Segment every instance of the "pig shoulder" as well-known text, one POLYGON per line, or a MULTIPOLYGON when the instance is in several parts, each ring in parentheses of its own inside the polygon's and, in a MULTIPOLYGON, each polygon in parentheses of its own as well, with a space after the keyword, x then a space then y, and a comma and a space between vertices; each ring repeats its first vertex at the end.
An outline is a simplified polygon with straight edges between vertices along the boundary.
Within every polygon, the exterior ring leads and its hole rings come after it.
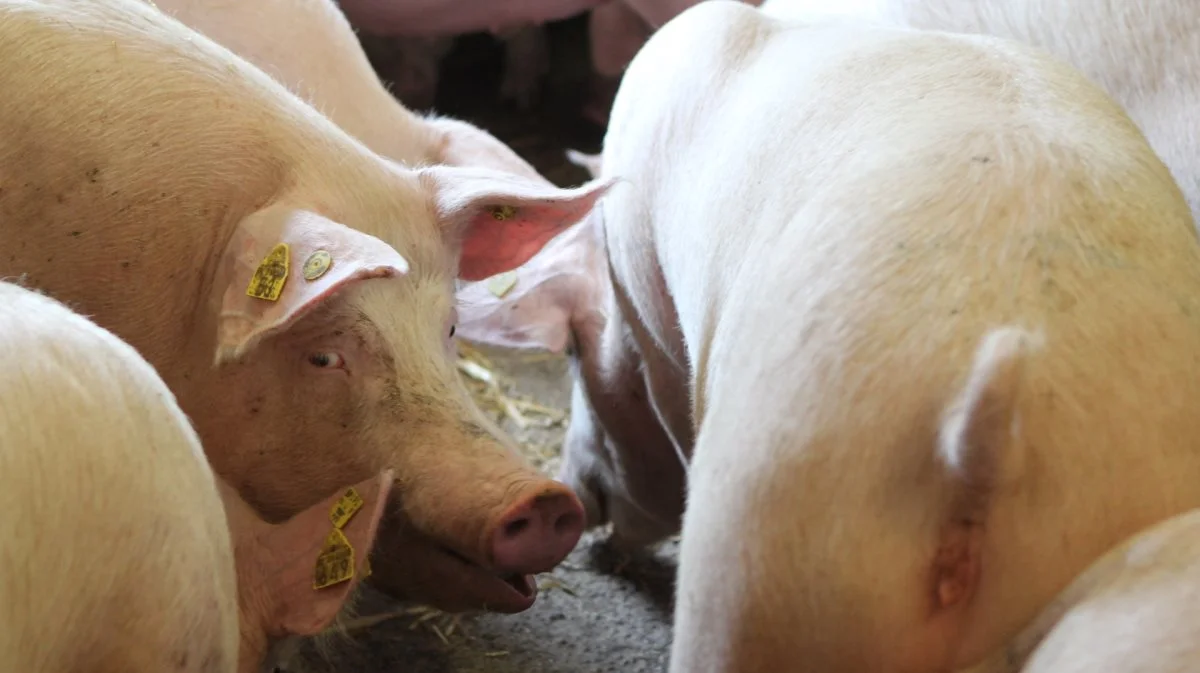
POLYGON ((4 542, 0 588, 0 667, 5 670, 188 671, 234 671, 237 655, 238 621, 231 544, 216 486, 194 432, 155 371, 125 343, 55 301, 5 282, 0 285, 0 344, 16 357, 0 371, 0 529, 4 542))

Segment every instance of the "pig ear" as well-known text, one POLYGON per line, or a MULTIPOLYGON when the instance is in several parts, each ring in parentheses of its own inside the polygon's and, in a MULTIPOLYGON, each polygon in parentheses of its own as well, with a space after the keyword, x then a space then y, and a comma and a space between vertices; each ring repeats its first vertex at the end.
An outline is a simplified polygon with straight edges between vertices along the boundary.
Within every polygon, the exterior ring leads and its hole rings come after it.
POLYGON ((572 149, 567 149, 565 152, 567 158, 571 163, 586 169, 593 178, 599 178, 602 171, 602 158, 600 154, 588 154, 572 149))
POLYGON ((570 337, 570 324, 573 305, 573 278, 555 274, 548 264, 536 257, 515 271, 482 281, 465 285, 457 294, 459 319, 455 330, 460 339, 510 348, 537 349, 558 353, 564 352, 570 337), (510 284, 513 286, 502 296, 496 295, 510 284))
POLYGON ((1034 352, 1042 348, 1043 336, 1013 327, 1005 327, 988 332, 977 349, 964 386, 944 416, 939 434, 938 453, 950 476, 954 496, 934 563, 932 595, 934 605, 942 610, 964 605, 978 586, 981 563, 982 536, 992 494, 996 488, 1014 478, 1019 467, 1018 424, 1018 404, 1028 362, 1034 352))
POLYGON ((591 215, 553 240, 539 253, 519 268, 476 283, 467 284, 458 291, 458 320, 455 332, 463 339, 502 347, 545 350, 556 353, 563 353, 570 340, 573 320, 578 312, 599 309, 601 283, 606 279, 606 271, 600 264, 603 258, 602 242, 597 236, 591 215))
POLYGON ((268 625, 269 632, 303 636, 315 635, 327 627, 336 617, 358 583, 368 572, 367 560, 373 546, 394 478, 391 469, 337 493, 275 528, 265 542, 271 545, 270 554, 273 558, 293 560, 272 581, 273 603, 277 606, 275 617, 280 622, 268 625), (340 551, 330 553, 329 538, 334 529, 335 511, 350 512, 351 518, 342 525, 340 542, 348 542, 349 554, 343 545, 340 551), (356 511, 343 506, 355 502, 359 497, 362 501, 356 511), (349 496, 352 488, 357 498, 349 496), (344 559, 345 565, 338 565, 344 559))
POLYGON ((450 240, 461 245, 459 278, 469 281, 479 280, 516 268, 530 259, 551 239, 566 228, 582 219, 616 180, 594 180, 574 189, 563 189, 535 182, 515 175, 485 169, 436 166, 420 170, 421 178, 433 193, 437 216, 450 240))
POLYGON ((276 205, 254 213, 240 222, 224 254, 214 291, 220 294, 216 360, 217 364, 240 357, 268 335, 286 330, 298 320, 352 284, 366 279, 398 276, 407 273, 408 261, 383 241, 312 212, 276 205))

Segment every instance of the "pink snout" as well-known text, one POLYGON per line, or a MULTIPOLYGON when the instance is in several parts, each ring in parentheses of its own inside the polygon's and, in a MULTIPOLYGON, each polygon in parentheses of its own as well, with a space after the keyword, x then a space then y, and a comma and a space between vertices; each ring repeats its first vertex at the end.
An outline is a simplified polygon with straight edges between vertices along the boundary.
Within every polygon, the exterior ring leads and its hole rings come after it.
POLYGON ((583 508, 576 495, 562 491, 527 499, 514 505, 500 520, 492 534, 491 545, 493 564, 498 571, 530 574, 549 571, 574 549, 582 534, 585 520, 583 508))

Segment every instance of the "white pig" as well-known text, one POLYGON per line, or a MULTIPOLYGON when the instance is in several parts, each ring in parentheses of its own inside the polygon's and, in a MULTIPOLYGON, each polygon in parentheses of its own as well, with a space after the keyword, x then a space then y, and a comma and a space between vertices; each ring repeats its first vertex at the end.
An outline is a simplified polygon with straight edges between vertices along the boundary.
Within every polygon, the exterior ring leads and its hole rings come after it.
POLYGON ((135 347, 159 371, 196 427, 213 468, 270 522, 293 516, 340 488, 391 467, 399 479, 376 553, 374 581, 384 590, 452 609, 482 606, 509 612, 529 608, 536 594, 530 575, 553 568, 577 543, 583 521, 579 500, 565 486, 541 475, 474 405, 454 366, 454 277, 477 280, 521 264, 564 227, 583 216, 608 187, 598 181, 567 191, 497 171, 439 166, 409 168, 384 160, 248 62, 139 0, 82 3, 71 0, 0 0, 0 190, 0 275, 27 275, 31 285, 74 306, 135 347))
MULTIPOLYGON (((654 524, 673 515, 631 495, 623 483, 641 470, 643 446, 621 444, 628 429, 613 399, 632 405, 639 387, 626 373, 643 369, 649 407, 689 465, 671 670, 678 673, 782 671, 939 671, 976 663, 1010 639, 1094 559, 1131 533, 1200 504, 1200 419, 1192 405, 1200 390, 1200 252, 1190 211, 1170 173, 1120 107, 1075 69, 1014 41, 892 28, 781 21, 739 3, 711 0, 684 12, 654 35, 627 70, 604 143, 602 174, 623 179, 595 212, 612 278, 612 301, 594 368, 583 367, 578 398, 586 398, 600 441, 570 445, 564 478, 602 511, 614 500, 605 483, 654 524)), ((652 540, 658 531, 626 531, 626 539, 652 540)))
POLYGON ((156 372, 132 347, 56 301, 7 282, 0 282, 0 344, 15 357, 0 370, 0 528, 4 540, 0 578, 0 670, 33 672, 158 673, 166 670, 201 673, 254 673, 263 664, 272 643, 287 635, 311 635, 329 624, 366 570, 366 561, 392 480, 390 471, 354 487, 364 502, 341 531, 355 551, 350 579, 314 590, 314 574, 325 539, 331 532, 330 509, 343 492, 279 526, 261 521, 229 486, 214 478, 193 428, 156 372))
POLYGON ((1098 559, 1074 581, 1000 654, 972 671, 978 673, 1191 673, 1200 671, 1200 510, 1193 510, 1163 521, 1130 537, 1098 559))
MULTIPOLYGON (((403 106, 382 84, 340 7, 331 0, 258 0, 249 3, 224 0, 145 0, 248 61, 288 87, 378 154, 413 167, 434 164, 484 167, 508 172, 550 185, 532 166, 491 134, 470 123, 446 117, 417 115, 403 106)), ((438 46, 448 50, 448 40, 428 39, 432 53, 414 44, 411 56, 425 64, 416 71, 426 71, 435 64, 424 60, 440 58, 438 46)), ((512 48, 519 49, 527 45, 527 39, 512 48)))

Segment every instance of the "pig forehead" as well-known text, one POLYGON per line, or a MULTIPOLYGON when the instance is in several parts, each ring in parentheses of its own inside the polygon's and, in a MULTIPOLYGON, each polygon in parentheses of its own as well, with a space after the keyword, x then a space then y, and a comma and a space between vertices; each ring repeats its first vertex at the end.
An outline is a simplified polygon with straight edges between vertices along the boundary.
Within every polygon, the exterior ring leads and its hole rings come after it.
POLYGON ((428 333, 441 331, 455 304, 453 279, 447 274, 444 279, 429 279, 409 276, 364 283, 354 299, 358 309, 364 318, 375 325, 385 339, 390 340, 395 337, 406 339, 422 337, 428 333))

